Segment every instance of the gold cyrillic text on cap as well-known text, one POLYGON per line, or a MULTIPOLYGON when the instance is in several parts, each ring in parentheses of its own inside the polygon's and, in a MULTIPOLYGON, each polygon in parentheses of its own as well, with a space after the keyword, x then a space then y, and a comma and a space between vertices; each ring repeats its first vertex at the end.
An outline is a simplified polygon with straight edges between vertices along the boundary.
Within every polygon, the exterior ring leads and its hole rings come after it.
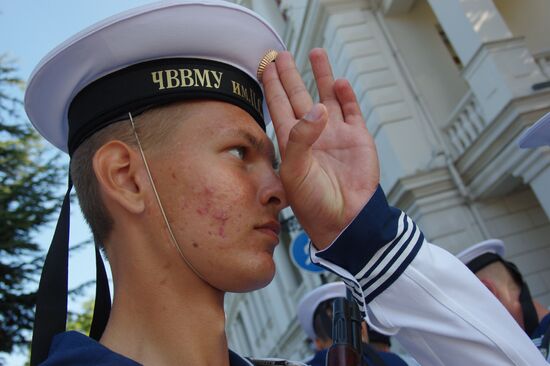
POLYGON ((263 117, 262 98, 257 96, 255 92, 252 88, 244 86, 238 82, 231 80, 233 93, 245 100, 263 117))
POLYGON ((153 83, 158 84, 158 90, 169 89, 181 87, 203 87, 219 89, 220 88, 223 72, 207 69, 199 69, 195 68, 191 69, 184 68, 182 69, 170 69, 155 71, 151 73, 153 83))

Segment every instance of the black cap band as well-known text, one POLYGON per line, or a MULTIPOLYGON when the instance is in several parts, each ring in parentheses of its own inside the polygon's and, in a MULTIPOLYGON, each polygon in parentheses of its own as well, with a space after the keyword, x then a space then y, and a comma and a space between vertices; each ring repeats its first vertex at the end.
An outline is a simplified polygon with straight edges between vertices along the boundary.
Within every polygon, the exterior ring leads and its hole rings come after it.
POLYGON ((494 253, 485 253, 475 258, 466 264, 467 267, 474 273, 475 273, 490 264, 499 261, 503 261, 501 257, 498 255, 494 253))
POLYGON ((102 128, 127 116, 128 112, 139 113, 151 107, 169 103, 179 100, 198 99, 211 99, 224 101, 240 107, 252 116, 265 131, 263 111, 263 95, 259 84, 246 73, 230 65, 210 60, 186 58, 171 58, 150 61, 130 66, 101 78, 87 86, 75 96, 68 110, 69 130, 68 148, 70 156, 84 140, 102 128))

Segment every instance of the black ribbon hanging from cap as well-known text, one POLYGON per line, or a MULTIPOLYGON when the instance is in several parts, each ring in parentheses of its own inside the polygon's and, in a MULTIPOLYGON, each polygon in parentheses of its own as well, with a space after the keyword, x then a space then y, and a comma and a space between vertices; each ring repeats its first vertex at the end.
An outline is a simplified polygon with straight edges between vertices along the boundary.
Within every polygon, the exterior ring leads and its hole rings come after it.
MULTIPOLYGON (((34 366, 39 364, 47 358, 53 337, 66 330, 67 314, 69 244, 70 214, 70 196, 72 188, 72 181, 69 174, 67 191, 65 195, 53 238, 45 260, 37 294, 34 328, 31 347, 31 356, 30 365, 34 366)), ((111 303, 107 277, 101 256, 96 244, 96 273, 97 277, 95 306, 90 336, 98 341, 108 321, 111 303)))
POLYGON ((514 263, 502 260, 503 263, 514 278, 520 287, 520 291, 519 300, 522 310, 522 314, 524 323, 524 329, 528 336, 531 336, 539 324, 538 316, 528 286, 524 280, 522 275, 517 267, 514 263))
POLYGON ((105 268, 99 248, 97 244, 95 244, 96 270, 96 293, 93 316, 89 334, 89 336, 95 340, 99 341, 104 331, 109 319, 111 304, 111 300, 108 280, 105 268))

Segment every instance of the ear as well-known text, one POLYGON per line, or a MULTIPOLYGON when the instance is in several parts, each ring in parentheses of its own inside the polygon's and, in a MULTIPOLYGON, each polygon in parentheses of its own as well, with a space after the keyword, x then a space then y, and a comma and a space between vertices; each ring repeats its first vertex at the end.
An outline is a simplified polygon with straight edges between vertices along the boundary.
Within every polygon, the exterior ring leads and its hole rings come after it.
POLYGON ((114 140, 103 145, 95 154, 93 158, 93 168, 102 191, 110 200, 114 201, 124 209, 132 213, 137 214, 142 213, 145 208, 145 198, 142 177, 138 174, 143 167, 140 155, 126 144, 120 141, 114 140))
POLYGON ((324 349, 327 348, 325 342, 322 340, 318 338, 316 338, 314 342, 316 350, 319 351, 324 349))
POLYGON ((368 330, 366 321, 363 319, 361 323, 361 338, 364 344, 365 343, 369 343, 368 330))
POLYGON ((495 283, 489 279, 484 278, 480 278, 480 280, 489 290, 497 299, 500 299, 500 295, 501 295, 495 283))

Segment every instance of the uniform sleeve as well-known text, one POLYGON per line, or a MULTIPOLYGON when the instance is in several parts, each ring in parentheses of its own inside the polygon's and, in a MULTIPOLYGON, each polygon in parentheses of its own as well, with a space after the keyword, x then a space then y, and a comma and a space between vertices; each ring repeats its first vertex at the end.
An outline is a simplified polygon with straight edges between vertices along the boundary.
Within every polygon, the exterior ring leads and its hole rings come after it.
POLYGON ((402 212, 388 205, 380 186, 375 194, 355 219, 327 249, 318 251, 310 245, 312 261, 339 275, 349 287, 371 326, 381 332, 394 335, 398 340, 415 358, 421 365, 548 365, 531 341, 499 302, 465 266, 452 255, 439 247, 427 243, 417 225, 402 212))

